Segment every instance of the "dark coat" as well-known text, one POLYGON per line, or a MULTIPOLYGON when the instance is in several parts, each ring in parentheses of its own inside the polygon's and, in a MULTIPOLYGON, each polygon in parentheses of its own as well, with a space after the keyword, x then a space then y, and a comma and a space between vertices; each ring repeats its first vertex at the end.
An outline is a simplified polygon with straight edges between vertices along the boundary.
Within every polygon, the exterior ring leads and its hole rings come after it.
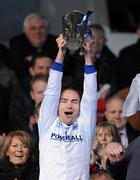
MULTIPOLYGON (((126 124, 126 131, 128 139, 129 144, 134 140, 135 142, 135 140, 139 135, 140 137, 140 132, 132 127, 129 122, 126 124)), ((114 180, 125 180, 126 179, 127 169, 126 171, 127 166, 122 164, 120 170, 119 168, 117 172, 115 169, 114 173, 112 170, 113 173, 113 176, 114 180)))
POLYGON ((37 180, 39 179, 38 175, 39 177, 39 171, 38 167, 36 167, 31 159, 28 160, 24 165, 16 166, 9 162, 9 160, 7 156, 5 159, 1 159, 0 162, 0 179, 3 180, 15 180, 16 177, 17 179, 18 180, 37 180))
POLYGON ((137 130, 133 128, 131 124, 128 122, 126 125, 126 132, 128 137, 128 141, 129 143, 133 140, 139 136, 140 136, 140 131, 137 130))
POLYGON ((5 87, 1 85, 0 86, 0 134, 4 132, 9 132, 9 127, 8 116, 9 100, 9 90, 5 87))
POLYGON ((105 46, 102 51, 99 57, 96 58, 95 66, 97 71, 97 80, 99 84, 104 84, 108 83, 111 84, 113 79, 112 79, 114 75, 114 71, 116 64, 117 59, 116 57, 110 50, 107 46, 105 46))
POLYGON ((53 59, 56 57, 57 50, 56 37, 50 34, 48 36, 46 41, 41 48, 37 48, 33 46, 24 33, 22 33, 12 38, 9 43, 9 65, 15 72, 18 78, 19 79, 20 79, 28 75, 28 68, 29 64, 25 57, 30 56, 31 56, 37 52, 41 52, 44 54, 45 54, 53 59))
POLYGON ((30 135, 31 131, 29 127, 29 119, 31 115, 33 115, 34 110, 35 106, 35 104, 33 100, 31 99, 30 92, 30 85, 31 77, 27 77, 20 81, 20 85, 16 88, 14 92, 12 93, 9 106, 9 120, 10 130, 23 130, 29 133, 30 135))
MULTIPOLYGON (((113 174, 116 174, 116 178, 118 172, 122 172, 122 169, 126 169, 127 173, 125 180, 138 180, 140 176, 139 168, 140 166, 140 159, 139 161, 140 153, 140 137, 137 137, 136 139, 131 142, 127 149, 125 153, 125 155, 122 161, 119 162, 114 164, 110 164, 110 163, 108 160, 107 167, 108 171, 113 174)), ((123 180, 121 179, 117 178, 119 179, 117 180, 123 180)))
POLYGON ((124 88, 130 87, 132 80, 138 72, 139 74, 140 72, 140 38, 136 43, 129 46, 121 50, 119 55, 117 71, 117 78, 118 90, 120 90, 124 88))
MULTIPOLYGON (((99 57, 96 57, 95 67, 97 71, 97 80, 98 90, 101 83, 103 85, 107 83, 112 85, 112 93, 116 91, 115 83, 115 74, 114 72, 116 67, 117 59, 116 57, 110 50, 107 46, 104 46, 104 47, 101 53, 100 53, 99 57)), ((84 60, 83 56, 80 56, 78 51, 72 55, 69 54, 71 53, 67 53, 64 62, 65 66, 64 67, 64 76, 71 76, 76 80, 76 84, 82 89, 84 76, 84 60)))

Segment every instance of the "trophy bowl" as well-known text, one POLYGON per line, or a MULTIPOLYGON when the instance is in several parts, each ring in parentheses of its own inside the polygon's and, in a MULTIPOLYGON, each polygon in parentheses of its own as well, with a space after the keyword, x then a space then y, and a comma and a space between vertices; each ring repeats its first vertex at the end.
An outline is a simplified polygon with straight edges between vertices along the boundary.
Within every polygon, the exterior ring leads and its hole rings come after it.
POLYGON ((64 37, 67 41, 67 45, 66 45, 69 50, 75 51, 79 49, 83 40, 82 33, 81 35, 80 28, 78 28, 78 26, 81 22, 82 18, 83 20, 84 15, 83 13, 77 10, 74 10, 66 14, 63 18, 63 33, 64 37))
POLYGON ((92 13, 92 11, 88 11, 86 15, 81 12, 77 10, 72 10, 74 11, 71 11, 64 16, 63 17, 63 33, 64 37, 67 41, 66 47, 70 50, 73 51, 75 51, 81 48, 82 49, 83 40, 86 33, 88 29, 88 21, 89 17, 92 13))

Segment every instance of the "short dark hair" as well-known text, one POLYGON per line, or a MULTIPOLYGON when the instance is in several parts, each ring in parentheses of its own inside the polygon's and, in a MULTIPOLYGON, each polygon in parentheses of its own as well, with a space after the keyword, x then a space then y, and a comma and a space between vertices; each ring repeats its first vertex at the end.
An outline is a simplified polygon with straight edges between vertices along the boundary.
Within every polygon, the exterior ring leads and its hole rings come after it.
POLYGON ((37 59, 40 58, 47 57, 51 59, 52 61, 52 59, 48 54, 41 52, 37 52, 33 54, 32 57, 31 61, 29 62, 29 66, 32 67, 34 67, 37 59))
POLYGON ((78 85, 77 81, 73 78, 68 76, 65 76, 62 81, 62 88, 61 95, 65 90, 69 90, 67 89, 72 90, 73 90, 77 92, 79 95, 79 96, 81 100, 83 89, 81 89, 78 85))
POLYGON ((47 83, 48 81, 49 76, 45 74, 41 73, 40 73, 38 74, 37 74, 34 76, 33 77, 31 80, 30 84, 30 88, 32 91, 32 87, 33 85, 36 81, 41 80, 47 83))
POLYGON ((72 90, 76 92, 78 92, 76 93, 80 96, 79 97, 81 101, 82 93, 83 92, 79 91, 81 90, 75 87, 69 87, 65 88, 67 87, 63 88, 62 87, 61 96, 63 92, 67 90, 72 90))

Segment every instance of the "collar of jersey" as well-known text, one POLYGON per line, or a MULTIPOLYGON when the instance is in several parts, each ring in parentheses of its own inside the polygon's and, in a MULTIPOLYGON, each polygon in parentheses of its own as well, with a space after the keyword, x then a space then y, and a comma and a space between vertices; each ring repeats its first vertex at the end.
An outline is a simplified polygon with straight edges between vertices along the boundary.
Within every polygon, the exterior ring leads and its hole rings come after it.
POLYGON ((76 120, 73 124, 72 124, 68 126, 67 124, 63 123, 59 120, 58 120, 56 125, 59 129, 60 128, 67 130, 72 129, 72 130, 76 130, 78 128, 78 124, 76 120))

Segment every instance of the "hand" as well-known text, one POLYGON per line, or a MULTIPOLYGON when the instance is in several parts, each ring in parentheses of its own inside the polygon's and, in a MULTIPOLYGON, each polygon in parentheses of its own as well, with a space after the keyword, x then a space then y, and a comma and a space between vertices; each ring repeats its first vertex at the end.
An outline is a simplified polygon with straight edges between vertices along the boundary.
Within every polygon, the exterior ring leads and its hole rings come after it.
POLYGON ((0 146, 1 148, 4 143, 6 138, 6 134, 4 132, 1 136, 0 134, 0 146))
POLYGON ((91 55, 90 47, 92 42, 92 38, 90 36, 86 36, 88 37, 85 37, 83 45, 84 50, 83 51, 85 59, 85 64, 90 65, 94 64, 93 63, 93 61, 91 55))
POLYGON ((93 41, 93 40, 90 36, 86 36, 84 39, 82 47, 84 48, 84 53, 88 53, 89 52, 90 54, 91 50, 91 45, 93 41))
POLYGON ((29 120, 29 127, 32 131, 33 129, 33 125, 36 124, 36 120, 33 115, 32 115, 29 120))
POLYGON ((66 41, 61 33, 58 38, 56 40, 58 47, 59 50, 58 51, 56 58, 56 62, 61 63, 63 63, 65 54, 66 52, 66 41))
POLYGON ((30 55, 28 56, 26 56, 25 59, 26 61, 31 62, 32 60, 32 56, 30 55))
POLYGON ((113 163, 118 162, 122 160, 124 156, 124 152, 125 152, 122 145, 120 143, 112 142, 113 143, 109 143, 105 148, 105 150, 104 155, 105 153, 107 157, 108 155, 108 158, 112 164, 113 163))
POLYGON ((66 45, 66 41, 63 36, 63 34, 60 34, 58 38, 56 40, 59 51, 60 50, 64 49, 66 45))

